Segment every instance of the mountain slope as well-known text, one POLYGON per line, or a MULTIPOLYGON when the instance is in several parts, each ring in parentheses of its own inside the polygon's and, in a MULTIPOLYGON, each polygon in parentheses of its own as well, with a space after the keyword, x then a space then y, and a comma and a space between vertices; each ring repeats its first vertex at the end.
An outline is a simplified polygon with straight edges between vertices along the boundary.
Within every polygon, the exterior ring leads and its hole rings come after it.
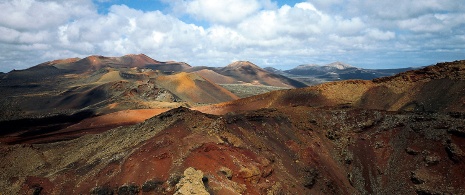
MULTIPOLYGON (((306 85, 297 81, 288 78, 283 76, 274 74, 267 71, 261 68, 250 62, 246 61, 239 61, 230 64, 222 69, 218 70, 218 74, 219 73, 225 76, 233 78, 240 82, 245 83, 259 84, 278 87, 285 87, 294 88, 305 87, 306 85)), ((232 84, 230 83, 220 83, 223 84, 232 84)))
POLYGON ((365 69, 354 67, 350 65, 339 62, 336 62, 321 66, 314 64, 310 64, 300 65, 292 69, 283 71, 276 71, 276 73, 279 73, 288 77, 302 81, 312 85, 330 81, 357 79, 370 80, 381 77, 392 76, 397 73, 404 72, 409 70, 413 70, 413 68, 387 69, 365 69))
POLYGON ((234 100, 239 98, 238 97, 220 86, 213 83, 194 73, 188 73, 182 72, 177 74, 168 76, 160 76, 155 79, 156 86, 167 89, 182 99, 189 102, 204 103, 216 103, 234 100))
POLYGON ((238 83, 238 80, 232 77, 222 75, 212 70, 206 69, 201 69, 203 70, 194 71, 193 73, 197 74, 215 83, 220 84, 233 84, 238 83))
MULTIPOLYGON (((13 71, 4 75, 0 80, 0 90, 3 94, 0 98, 0 135, 4 135, 0 141, 8 143, 14 143, 30 139, 30 137, 58 135, 68 127, 90 117, 96 117, 124 110, 141 109, 167 109, 182 106, 191 106, 199 104, 208 104, 234 100, 237 96, 217 85, 192 73, 188 74, 183 73, 174 76, 170 70, 166 75, 163 71, 149 69, 148 66, 158 66, 157 64, 167 67, 172 65, 176 69, 178 64, 188 67, 186 64, 171 62, 166 63, 157 61, 141 54, 118 57, 90 56, 83 59, 75 58, 46 62, 24 70, 13 71)), ((110 124, 99 129, 94 129, 97 133, 104 129, 114 128, 114 125, 110 124)), ((75 136, 64 136, 64 140, 75 136)), ((84 128, 81 132, 86 132, 84 128)))
MULTIPOLYGON (((282 90, 220 104, 194 108, 202 112, 179 107, 145 120, 151 114, 155 115, 161 110, 135 110, 88 119, 67 128, 68 132, 87 134, 74 128, 94 128, 105 123, 117 126, 126 122, 145 121, 131 126, 122 126, 97 134, 88 134, 72 140, 50 143, 30 144, 0 145, 0 154, 3 158, 0 162, 0 189, 7 194, 175 194, 186 186, 195 186, 213 194, 464 194, 465 160, 465 60, 439 64, 421 69, 371 81, 350 80, 297 89, 282 90)), ((171 91, 191 97, 187 90, 204 84, 211 85, 203 78, 191 72, 150 78, 146 83, 163 85, 171 91), (176 82, 188 83, 185 87, 176 82)), ((96 73, 85 80, 102 81, 102 76, 107 84, 114 82, 114 72, 96 73)), ((58 118, 52 118, 66 123, 74 118, 58 118)), ((137 90, 130 90, 124 97, 138 94, 137 90)), ((113 87, 120 87, 130 81, 124 81, 113 87)), ((86 87, 89 93, 96 88, 86 87)), ((122 78, 134 78, 123 74, 122 78)), ((35 125, 43 125, 39 119, 35 125)))
POLYGON ((251 110, 266 107, 295 106, 310 106, 314 107, 331 106, 338 106, 342 105, 361 108, 374 109, 393 111, 417 111, 440 112, 461 112, 465 111, 465 71, 465 61, 457 61, 448 63, 441 63, 434 66, 430 66, 422 69, 399 74, 395 76, 382 78, 371 81, 353 80, 325 83, 320 85, 297 89, 281 91, 276 91, 260 95, 231 102, 199 108, 199 110, 209 113, 219 113, 223 114, 233 110, 251 110))

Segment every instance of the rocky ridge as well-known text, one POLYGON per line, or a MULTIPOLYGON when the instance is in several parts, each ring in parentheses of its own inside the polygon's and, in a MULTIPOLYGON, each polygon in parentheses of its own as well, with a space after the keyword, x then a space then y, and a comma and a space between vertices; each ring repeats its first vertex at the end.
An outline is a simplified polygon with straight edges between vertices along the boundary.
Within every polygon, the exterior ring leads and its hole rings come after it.
POLYGON ((138 124, 119 127, 99 134, 87 135, 71 140, 51 143, 3 145, 0 149, 4 160, 0 161, 0 188, 6 194, 40 193, 49 194, 79 193, 86 194, 139 193, 175 194, 187 184, 193 184, 211 194, 465 194, 465 189, 463 185, 465 156, 465 104, 464 61, 455 61, 400 74, 396 76, 372 81, 351 80, 331 83, 299 89, 283 90, 224 103, 189 109, 181 107, 167 111, 138 124))

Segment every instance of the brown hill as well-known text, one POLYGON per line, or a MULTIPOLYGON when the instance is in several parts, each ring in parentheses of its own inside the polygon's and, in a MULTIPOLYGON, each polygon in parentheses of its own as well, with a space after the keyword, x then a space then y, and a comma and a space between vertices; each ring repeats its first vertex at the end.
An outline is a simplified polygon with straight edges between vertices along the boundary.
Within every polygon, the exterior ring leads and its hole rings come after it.
POLYGON ((223 114, 230 111, 241 110, 253 110, 259 108, 290 106, 310 106, 314 107, 335 106, 353 107, 371 109, 394 111, 416 111, 439 112, 461 112, 465 111, 465 70, 465 61, 456 61, 448 63, 441 63, 434 66, 430 66, 422 69, 399 74, 395 76, 378 79, 372 81, 354 80, 327 83, 315 86, 304 88, 280 91, 276 91, 232 102, 228 102, 216 105, 198 108, 198 110, 208 113, 223 114))
POLYGON ((237 79, 227 76, 222 75, 212 70, 207 69, 204 69, 192 72, 203 77, 217 84, 230 84, 239 83, 237 79))
POLYGON ((216 103, 234 100, 239 98, 238 97, 225 89, 214 83, 194 73, 188 73, 183 72, 173 75, 156 77, 157 86, 167 89, 185 101, 191 102, 202 103, 216 103))
POLYGON ((117 68, 131 68, 135 67, 142 68, 146 67, 148 65, 162 63, 153 59, 143 54, 135 55, 131 54, 120 57, 110 57, 100 56, 96 55, 87 57, 76 61, 70 61, 67 63, 63 63, 62 60, 57 63, 54 61, 47 63, 60 69, 72 70, 77 71, 83 72, 91 70, 93 71, 101 69, 106 67, 117 68))
MULTIPOLYGON (((288 78, 283 76, 271 73, 265 70, 250 62, 246 61, 239 61, 232 63, 225 67, 218 70, 217 72, 222 75, 230 78, 234 78, 239 83, 249 83, 253 84, 273 86, 277 87, 281 87, 296 88, 305 87, 306 85, 302 83, 288 78)), ((228 80, 221 84, 232 84, 228 80)))
MULTIPOLYGON (((232 75, 230 71, 222 72, 229 67, 223 68, 200 68, 200 71, 195 68, 189 69, 189 70, 221 86, 230 91, 239 97, 243 98, 278 90, 299 87, 305 86, 304 85, 294 80, 279 76, 275 74, 267 72, 255 65, 251 65, 250 66, 249 71, 241 71, 246 67, 250 65, 244 64, 242 65, 238 64, 236 68, 237 68, 236 72, 232 75), (227 73, 229 76, 222 75, 227 73)), ((229 68, 234 67, 231 64, 229 68)))
POLYGON ((83 59, 74 58, 54 61, 43 63, 25 70, 13 71, 2 76, 0 83, 0 90, 3 94, 0 98, 0 135, 8 136, 8 140, 27 140, 31 135, 38 136, 46 136, 60 133, 62 129, 74 124, 88 117, 98 116, 129 109, 167 109, 182 106, 191 106, 199 104, 209 104, 238 99, 235 95, 221 87, 193 74, 167 75, 158 70, 147 69, 147 66, 160 64, 167 65, 177 64, 173 62, 159 62, 141 54, 118 57, 90 56, 83 59), (78 115, 83 112, 90 114, 78 115))
POLYGON ((163 73, 167 73, 169 74, 181 72, 190 68, 192 67, 188 64, 183 62, 179 62, 169 61, 168 62, 164 62, 149 64, 144 67, 149 68, 151 68, 150 69, 162 71, 163 73))
POLYGON ((103 68, 149 68, 153 70, 158 70, 170 73, 173 72, 178 72, 182 71, 191 67, 191 66, 185 63, 181 62, 170 61, 166 62, 161 62, 153 59, 144 54, 130 54, 125 56, 117 57, 108 57, 97 55, 90 56, 82 59, 77 58, 73 58, 60 60, 56 60, 44 63, 38 66, 53 66, 62 69, 76 71, 80 72, 91 71, 99 70, 103 68))

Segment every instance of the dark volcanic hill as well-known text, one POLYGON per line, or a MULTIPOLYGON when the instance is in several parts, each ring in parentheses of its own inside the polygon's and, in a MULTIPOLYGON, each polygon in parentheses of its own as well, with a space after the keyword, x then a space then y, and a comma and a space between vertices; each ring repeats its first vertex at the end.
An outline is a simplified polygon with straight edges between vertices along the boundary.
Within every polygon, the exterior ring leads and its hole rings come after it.
MULTIPOLYGON (((145 113, 147 120, 134 125, 125 125, 95 134, 81 132, 86 136, 66 141, 56 141, 73 128, 56 135, 47 142, 18 142, 12 145, 0 145, 1 158, 0 187, 2 194, 185 194, 194 193, 201 194, 464 194, 465 156, 465 61, 454 61, 369 81, 356 80, 333 82, 304 88, 283 90, 228 102, 189 109, 180 107, 149 118, 150 113, 145 113)), ((161 85, 167 85, 188 78, 195 83, 203 79, 187 73, 155 77, 148 83, 163 81, 161 85)), ((120 118, 116 115, 87 119, 76 126, 87 127, 120 118)), ((114 79, 114 72, 104 77, 95 77, 106 81, 114 79)), ((142 110, 132 110, 125 114, 137 115, 142 110)))
MULTIPOLYGON (((191 106, 218 103, 238 99, 238 97, 222 87, 193 73, 185 74, 174 74, 180 69, 191 67, 184 63, 156 61, 143 54, 117 57, 90 56, 82 59, 74 58, 52 61, 40 64, 24 70, 11 71, 0 78, 0 89, 2 93, 0 100, 0 135, 4 136, 0 140, 9 143, 25 139, 29 139, 33 136, 38 137, 51 133, 58 133, 69 126, 89 117, 108 114, 129 109, 168 109, 183 106, 191 106)), ((107 127, 92 128, 96 133, 119 124, 132 123, 127 121, 123 123, 114 122, 107 125, 107 127)))
POLYGON ((381 77, 392 76, 396 74, 410 70, 413 70, 413 68, 386 69, 367 69, 359 68, 340 62, 336 62, 321 66, 314 64, 310 64, 300 65, 292 69, 282 71, 275 69, 269 68, 265 68, 274 73, 283 75, 306 83, 310 85, 318 84, 330 81, 346 80, 355 79, 370 80, 381 77))

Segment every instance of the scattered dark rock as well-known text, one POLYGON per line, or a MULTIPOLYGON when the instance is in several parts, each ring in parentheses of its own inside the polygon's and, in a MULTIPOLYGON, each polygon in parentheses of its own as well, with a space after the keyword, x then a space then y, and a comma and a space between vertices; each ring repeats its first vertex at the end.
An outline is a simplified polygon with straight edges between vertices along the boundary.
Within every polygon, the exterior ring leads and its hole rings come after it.
POLYGON ((384 147, 384 143, 380 141, 376 141, 378 142, 375 142, 375 149, 383 148, 384 147))
POLYGON ((415 190, 418 195, 440 195, 451 194, 449 193, 445 193, 435 190, 437 189, 432 189, 425 187, 421 186, 423 187, 417 187, 416 190, 415 190))
POLYGON ((173 174, 169 177, 167 182, 170 186, 174 186, 181 180, 182 176, 178 173, 175 173, 173 174))
POLYGON ((458 128, 453 128, 448 130, 448 133, 461 137, 465 137, 465 129, 462 127, 458 128))
POLYGON ((43 190, 43 187, 42 187, 38 185, 34 185, 32 189, 33 190, 32 194, 35 195, 40 195, 42 190, 43 190))
POLYGON ((433 125, 435 126, 432 128, 437 129, 449 129, 450 127, 450 126, 447 122, 443 121, 444 122, 439 122, 433 125))
POLYGON ((345 164, 349 165, 352 164, 353 160, 353 153, 346 150, 344 150, 343 153, 344 157, 345 155, 344 160, 345 164))
POLYGON ((161 191, 160 190, 159 188, 163 185, 163 183, 165 182, 153 180, 148 180, 150 181, 147 181, 143 184, 141 188, 142 192, 161 191))
POLYGON ((328 132, 327 130, 326 136, 327 138, 334 141, 335 140, 339 139, 340 137, 340 133, 333 130, 329 130, 328 132))
POLYGON ((93 188, 90 192, 91 195, 113 195, 114 193, 112 189, 108 187, 97 187, 93 188))
POLYGON ((132 185, 125 185, 118 188, 118 195, 135 195, 139 193, 139 187, 136 185, 130 184, 132 185))
POLYGON ((425 182, 425 180, 420 177, 419 176, 416 172, 412 171, 411 174, 411 181, 415 184, 421 184, 425 182))
POLYGON ((317 180, 318 174, 319 174, 317 169, 315 168, 304 168, 303 183, 304 186, 309 189, 313 188, 317 180))
POLYGON ((449 115, 450 116, 454 118, 463 119, 465 119, 465 113, 459 112, 450 112, 449 115))
POLYGON ((407 154, 412 155, 416 155, 420 153, 419 151, 414 149, 410 147, 407 147, 405 150, 407 154))
POLYGON ((435 165, 439 164, 439 163, 441 159, 441 157, 435 154, 430 155, 426 156, 424 160, 425 162, 428 166, 435 165))
POLYGON ((267 167, 265 167, 262 171, 262 178, 265 178, 270 176, 273 172, 273 168, 269 166, 267 167))
POLYGON ((203 178, 202 176, 202 182, 204 183, 208 183, 209 180, 208 177, 204 176, 203 178))
POLYGON ((453 162, 458 163, 462 161, 465 156, 465 154, 456 144, 449 142, 447 146, 446 147, 446 151, 449 157, 453 162))
POLYGON ((232 170, 226 167, 221 167, 219 171, 219 173, 223 174, 224 175, 230 180, 232 179, 233 173, 232 175, 232 170))

